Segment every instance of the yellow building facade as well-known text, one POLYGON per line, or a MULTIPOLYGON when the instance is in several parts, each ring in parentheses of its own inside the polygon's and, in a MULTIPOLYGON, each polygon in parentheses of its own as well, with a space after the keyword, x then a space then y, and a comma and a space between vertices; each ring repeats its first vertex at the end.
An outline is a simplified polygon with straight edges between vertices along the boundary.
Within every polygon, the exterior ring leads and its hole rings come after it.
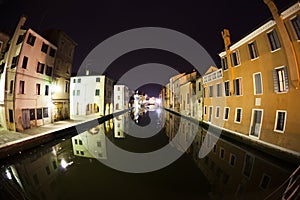
MULTIPOLYGON (((300 115, 299 114, 300 106, 298 102, 300 97, 299 82, 300 34, 300 7, 298 3, 276 16, 276 8, 272 1, 264 2, 272 9, 274 20, 269 21, 236 43, 230 44, 230 35, 228 30, 224 30, 222 34, 225 46, 225 51, 220 53, 222 64, 222 79, 218 81, 214 81, 204 84, 205 91, 204 106, 204 121, 211 123, 226 130, 236 133, 253 141, 294 153, 299 154, 300 148, 299 131, 298 133, 300 115), (211 87, 213 92, 209 93, 211 87)), ((209 72, 202 79, 208 78, 209 72)))

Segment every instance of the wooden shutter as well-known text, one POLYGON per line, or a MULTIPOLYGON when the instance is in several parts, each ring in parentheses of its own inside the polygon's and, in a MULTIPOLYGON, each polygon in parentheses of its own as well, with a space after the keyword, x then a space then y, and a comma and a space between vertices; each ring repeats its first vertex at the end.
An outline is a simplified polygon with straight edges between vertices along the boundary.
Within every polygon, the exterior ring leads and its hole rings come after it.
POLYGON ((278 81, 278 77, 277 70, 275 69, 273 69, 273 73, 274 87, 274 92, 278 92, 279 90, 278 81))
POLYGON ((285 80, 285 91, 288 91, 289 88, 288 83, 288 76, 287 67, 282 68, 284 69, 284 74, 285 78, 284 76, 285 80))

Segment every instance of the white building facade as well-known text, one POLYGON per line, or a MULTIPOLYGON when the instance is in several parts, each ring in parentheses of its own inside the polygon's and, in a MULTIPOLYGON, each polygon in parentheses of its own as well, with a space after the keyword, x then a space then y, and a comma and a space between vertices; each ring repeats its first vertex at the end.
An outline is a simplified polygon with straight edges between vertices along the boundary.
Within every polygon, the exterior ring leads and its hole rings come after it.
POLYGON ((123 85, 115 85, 114 88, 114 110, 115 112, 120 111, 127 109, 128 109, 129 101, 129 91, 127 86, 123 85))
POLYGON ((71 77, 70 90, 71 91, 70 98, 70 119, 76 119, 76 117, 89 115, 94 114, 101 116, 108 115, 106 114, 111 114, 113 110, 113 106, 112 102, 113 98, 113 81, 106 76, 102 75, 91 76, 87 75, 88 76, 83 76, 71 77))

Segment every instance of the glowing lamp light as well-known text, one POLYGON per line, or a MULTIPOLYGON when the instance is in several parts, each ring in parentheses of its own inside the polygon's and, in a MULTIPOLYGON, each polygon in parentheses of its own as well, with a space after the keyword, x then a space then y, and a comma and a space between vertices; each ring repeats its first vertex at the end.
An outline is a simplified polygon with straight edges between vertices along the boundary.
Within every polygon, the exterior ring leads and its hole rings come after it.
POLYGON ((6 173, 6 177, 11 180, 12 180, 12 176, 9 170, 7 168, 5 172, 6 173))
POLYGON ((64 169, 73 164, 73 161, 72 161, 68 163, 63 159, 61 160, 61 164, 60 164, 63 169, 64 169))
POLYGON ((156 101, 157 104, 161 104, 161 99, 157 98, 156 101))
POLYGON ((53 85, 52 87, 52 91, 56 93, 57 92, 61 92, 61 87, 58 85, 53 85))

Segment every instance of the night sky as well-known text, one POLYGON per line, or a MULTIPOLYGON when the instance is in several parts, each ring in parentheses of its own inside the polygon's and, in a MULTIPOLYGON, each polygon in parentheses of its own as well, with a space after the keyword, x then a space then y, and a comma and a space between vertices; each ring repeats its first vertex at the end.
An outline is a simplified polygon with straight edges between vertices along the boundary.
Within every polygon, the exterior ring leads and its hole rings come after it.
MULTIPOLYGON (((53 0, 49 1, 33 0, 0 0, 0 30, 11 35, 18 22, 20 16, 23 14, 27 15, 27 25, 39 33, 46 29, 54 28, 64 30, 78 45, 75 51, 74 60, 73 73, 76 73, 84 59, 93 48, 104 40, 116 34, 126 30, 142 27, 160 27, 172 29, 188 35, 195 40, 206 49, 217 65, 221 64, 218 55, 224 48, 221 32, 225 27, 230 30, 232 43, 236 42, 270 19, 272 15, 262 0, 240 1, 242 0, 224 0, 208 1, 196 0, 190 1, 154 0, 141 1, 143 0, 111 0, 107 1, 95 0, 76 1, 72 0, 53 0)), ((159 50, 145 49, 128 53, 120 57, 107 67, 106 74, 117 81, 125 72, 134 67, 146 63, 161 63, 174 68, 179 72, 189 72, 194 68, 187 61, 172 53, 159 50)), ((280 10, 285 9, 296 2, 298 0, 274 0, 280 10)), ((156 96, 162 86, 152 86, 142 88, 151 96, 156 96)))

